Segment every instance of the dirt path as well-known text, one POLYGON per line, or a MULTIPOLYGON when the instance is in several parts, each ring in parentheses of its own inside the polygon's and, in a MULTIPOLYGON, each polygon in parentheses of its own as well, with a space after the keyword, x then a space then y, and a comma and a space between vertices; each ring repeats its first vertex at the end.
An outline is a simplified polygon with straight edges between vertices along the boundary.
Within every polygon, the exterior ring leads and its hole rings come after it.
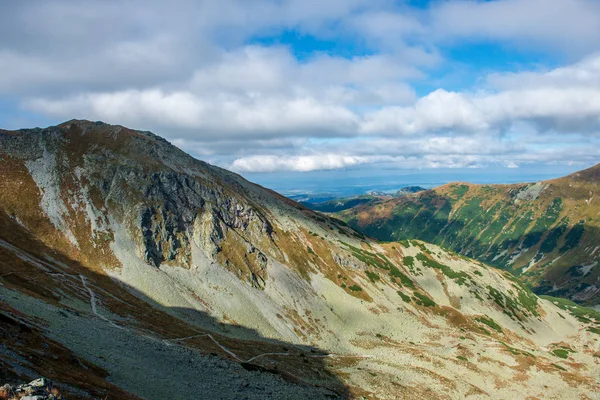
MULTIPOLYGON (((298 354, 287 352, 270 352, 259 354, 248 359, 244 360, 232 351, 215 339, 214 336, 209 333, 204 333, 180 338, 170 339, 163 339, 161 342, 168 346, 171 346, 179 342, 194 338, 207 337, 217 345, 223 351, 238 361, 248 363, 265 356, 292 356, 298 354)), ((97 300, 95 292, 87 285, 86 278, 80 274, 79 277, 84 288, 89 293, 91 309, 93 314, 117 329, 128 330, 125 327, 117 325, 108 318, 98 312, 97 307, 97 300)), ((311 354, 306 357, 323 358, 331 357, 362 358, 370 358, 373 356, 367 355, 348 355, 326 354, 311 354)), ((155 338, 145 335, 144 336, 156 341, 155 338)))

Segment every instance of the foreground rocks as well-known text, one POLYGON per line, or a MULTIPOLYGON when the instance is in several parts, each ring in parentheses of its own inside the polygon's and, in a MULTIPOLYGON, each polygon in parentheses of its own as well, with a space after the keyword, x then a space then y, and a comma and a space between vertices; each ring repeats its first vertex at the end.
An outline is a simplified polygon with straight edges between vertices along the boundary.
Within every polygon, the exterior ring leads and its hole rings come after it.
POLYGON ((6 384, 0 388, 0 399, 5 400, 11 400, 15 399, 24 400, 67 400, 60 393, 58 389, 54 385, 52 381, 42 377, 32 381, 27 384, 12 386, 10 384, 6 384))

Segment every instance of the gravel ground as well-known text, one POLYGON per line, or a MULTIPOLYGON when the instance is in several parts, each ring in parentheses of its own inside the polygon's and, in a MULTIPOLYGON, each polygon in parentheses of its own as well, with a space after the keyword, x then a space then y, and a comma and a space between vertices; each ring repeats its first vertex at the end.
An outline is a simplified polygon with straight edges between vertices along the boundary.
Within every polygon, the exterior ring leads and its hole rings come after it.
POLYGON ((48 337, 61 343, 83 358, 111 372, 109 379, 112 383, 143 398, 160 400, 167 399, 195 400, 207 398, 214 399, 297 399, 302 400, 311 399, 332 398, 332 393, 324 389, 294 384, 286 381, 274 374, 245 370, 238 364, 213 356, 205 356, 192 349, 173 345, 169 346, 158 340, 142 336, 131 331, 115 328, 98 318, 76 315, 0 286, 0 298, 16 309, 32 317, 40 318, 48 323, 48 337))

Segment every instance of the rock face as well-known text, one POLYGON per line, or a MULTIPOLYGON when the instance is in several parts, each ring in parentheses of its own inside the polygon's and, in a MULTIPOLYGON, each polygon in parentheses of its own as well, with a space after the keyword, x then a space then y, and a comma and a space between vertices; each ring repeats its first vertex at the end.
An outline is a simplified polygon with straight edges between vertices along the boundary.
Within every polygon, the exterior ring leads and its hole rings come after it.
MULTIPOLYGON (((194 159, 154 134, 88 121, 70 121, 53 128, 0 132, 0 296, 0 336, 0 370, 19 376, 43 373, 39 354, 48 354, 48 347, 61 356, 47 376, 91 397, 196 399, 200 392, 226 399, 376 398, 380 399, 465 397, 492 398, 524 398, 528 396, 583 397, 600 390, 596 377, 600 315, 589 309, 539 298, 509 274, 421 241, 381 243, 366 237, 336 219, 321 215, 235 174, 194 159)), ((518 202, 532 201, 533 191, 518 202)), ((536 191, 538 200, 548 191, 536 191)))
POLYGON ((434 243, 489 264, 509 271, 534 287, 537 293, 566 297, 581 303, 593 305, 600 303, 600 268, 596 268, 600 255, 598 244, 600 240, 599 220, 600 202, 596 195, 600 190, 600 164, 587 170, 559 179, 531 184, 499 185, 480 185, 453 183, 412 195, 358 206, 343 212, 339 216, 354 227, 381 240, 419 239, 434 243))
MULTIPOLYGON (((219 185, 221 171, 191 158, 165 142, 148 133, 135 132, 103 124, 74 122, 46 130, 31 130, 22 135, 3 135, 2 142, 10 156, 21 160, 43 194, 41 207, 55 227, 64 232, 71 243, 80 250, 85 250, 79 244, 88 240, 85 234, 90 229, 95 248, 105 246, 113 240, 111 224, 116 223, 127 227, 128 234, 137 244, 137 251, 147 263, 156 267, 162 264, 175 264, 190 267, 192 243, 204 250, 210 259, 226 263, 239 271, 248 282, 256 282, 257 277, 264 281, 265 255, 257 251, 257 269, 248 271, 245 265, 223 253, 221 247, 235 234, 237 240, 248 242, 247 238, 262 236, 268 239, 272 228, 260 211, 237 193, 236 180, 241 179, 231 174, 225 178, 235 181, 229 186, 219 185), (88 146, 83 150, 77 142, 83 142, 88 146)), ((115 260, 89 254, 105 267, 114 267, 115 260)))

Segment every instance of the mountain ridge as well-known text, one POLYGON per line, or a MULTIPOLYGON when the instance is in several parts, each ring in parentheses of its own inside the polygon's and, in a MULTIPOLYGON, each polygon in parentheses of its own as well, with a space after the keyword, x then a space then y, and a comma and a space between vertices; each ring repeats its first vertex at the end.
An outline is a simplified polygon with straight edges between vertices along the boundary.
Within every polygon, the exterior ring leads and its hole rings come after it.
MULTIPOLYGON (((336 219, 321 215, 235 174, 192 158, 167 142, 121 127, 85 121, 70 121, 55 127, 0 135, 0 225, 0 309, 3 316, 26 324, 77 358, 102 368, 116 386, 145 398, 198 398, 198 391, 216 390, 224 398, 331 398, 391 399, 400 397, 449 398, 472 395, 476 398, 519 397, 549 390, 553 396, 574 397, 598 391, 596 358, 600 351, 594 329, 600 330, 600 318, 588 310, 556 307, 551 300, 538 298, 509 274, 420 241, 382 243, 364 236, 336 219), (158 378, 163 364, 177 371, 162 388, 160 379, 146 379, 137 370, 158 378), (226 387, 228 379, 240 386, 226 387), (543 388, 549 378, 553 387, 543 388)), ((4 354, 10 362, 2 366, 17 376, 25 368, 20 358, 4 354)), ((16 338, 7 336, 15 355, 25 351, 16 338)), ((56 372, 50 378, 58 383, 70 379, 56 372)))
POLYGON ((598 303, 600 288, 597 281, 600 272, 591 264, 598 263, 595 243, 598 238, 598 200, 595 195, 600 177, 600 164, 584 170, 559 178, 533 183, 490 185, 454 182, 400 199, 393 199, 370 206, 357 206, 338 215, 350 225, 381 240, 420 239, 435 243, 503 269, 507 269, 536 287, 538 293, 564 296, 588 304, 598 303), (588 271, 579 274, 577 268, 588 271))

